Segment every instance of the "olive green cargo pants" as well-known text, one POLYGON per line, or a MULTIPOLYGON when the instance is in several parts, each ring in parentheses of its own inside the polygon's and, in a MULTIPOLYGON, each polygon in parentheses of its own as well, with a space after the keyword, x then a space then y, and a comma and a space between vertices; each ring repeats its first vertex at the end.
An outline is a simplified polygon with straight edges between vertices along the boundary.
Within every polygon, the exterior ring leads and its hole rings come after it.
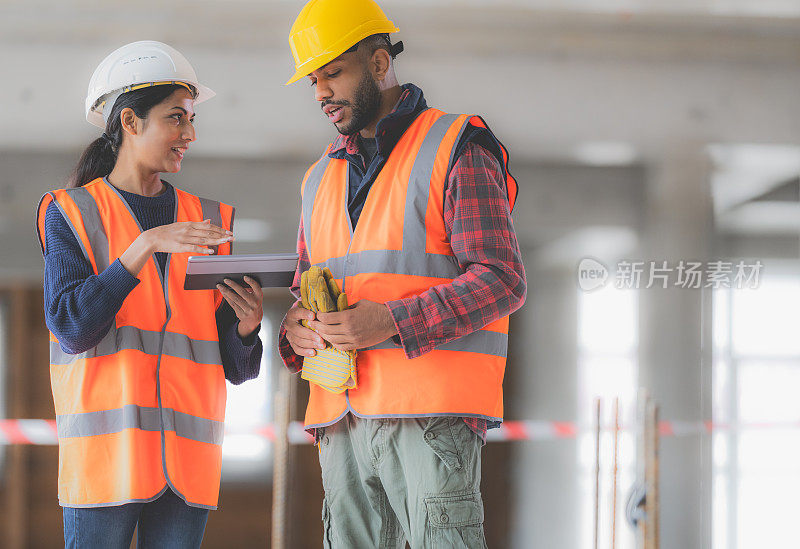
POLYGON ((482 441, 461 419, 449 417, 405 419, 363 419, 349 415, 318 432, 323 485, 325 492, 323 506, 324 548, 340 549, 403 548, 407 540, 411 549, 432 548, 485 548, 483 503, 480 493, 480 455, 482 441))

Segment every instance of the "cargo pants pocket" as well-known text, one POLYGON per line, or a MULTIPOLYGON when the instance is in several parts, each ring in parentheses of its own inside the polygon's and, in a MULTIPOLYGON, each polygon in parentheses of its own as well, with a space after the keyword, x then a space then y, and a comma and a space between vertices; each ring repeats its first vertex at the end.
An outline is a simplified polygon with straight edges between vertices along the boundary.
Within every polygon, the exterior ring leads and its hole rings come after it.
POLYGON ((462 467, 462 457, 459 451, 452 428, 452 425, 456 419, 449 417, 430 417, 423 431, 423 438, 428 447, 432 450, 450 471, 459 471, 462 467))
POLYGON ((424 547, 438 549, 460 548, 473 549, 487 549, 483 528, 484 518, 484 510, 480 493, 434 496, 425 498, 427 518, 424 547))

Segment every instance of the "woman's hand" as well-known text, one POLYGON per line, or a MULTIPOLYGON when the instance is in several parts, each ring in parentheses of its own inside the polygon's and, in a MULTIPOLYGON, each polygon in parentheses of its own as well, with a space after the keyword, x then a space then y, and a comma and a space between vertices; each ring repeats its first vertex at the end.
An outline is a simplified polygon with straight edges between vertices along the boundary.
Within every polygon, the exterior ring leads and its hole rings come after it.
POLYGON ((209 246, 219 245, 233 240, 233 233, 212 224, 209 219, 202 222, 180 222, 159 226, 144 232, 153 252, 182 253, 193 253, 205 255, 212 254, 213 250, 209 246))
POLYGON ((210 219, 202 222, 178 222, 153 228, 143 232, 137 238, 120 257, 121 263, 133 276, 137 276, 150 256, 156 252, 179 253, 194 253, 200 255, 208 255, 214 252, 209 246, 221 245, 234 239, 232 232, 211 224, 210 219))
POLYGON ((225 285, 217 283, 217 289, 221 292, 223 297, 231 306, 239 319, 238 330, 240 337, 244 338, 251 334, 261 322, 263 317, 263 293, 259 283, 249 276, 243 277, 249 288, 244 287, 229 279, 224 279, 225 285))

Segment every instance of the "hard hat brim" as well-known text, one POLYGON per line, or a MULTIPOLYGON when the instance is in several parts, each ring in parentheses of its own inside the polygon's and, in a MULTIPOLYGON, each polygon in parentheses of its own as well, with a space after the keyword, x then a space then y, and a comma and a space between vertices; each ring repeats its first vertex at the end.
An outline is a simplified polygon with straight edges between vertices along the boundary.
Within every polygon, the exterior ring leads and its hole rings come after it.
MULTIPOLYGON (((194 100, 195 105, 203 102, 215 96, 216 92, 205 86, 198 83, 190 82, 185 82, 197 90, 197 94, 194 100)), ((90 109, 86 115, 86 120, 93 125, 105 130, 106 124, 102 111, 98 111, 94 109, 90 109)), ((112 92, 106 95, 111 95, 115 92, 112 92)))

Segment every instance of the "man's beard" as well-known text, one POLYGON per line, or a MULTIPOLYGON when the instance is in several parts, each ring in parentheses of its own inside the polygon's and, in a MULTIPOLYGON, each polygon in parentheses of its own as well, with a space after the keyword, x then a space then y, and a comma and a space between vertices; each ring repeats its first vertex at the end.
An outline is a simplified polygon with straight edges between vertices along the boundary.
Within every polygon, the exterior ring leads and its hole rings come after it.
POLYGON ((344 135, 351 135, 361 131, 375 119, 379 113, 381 98, 380 90, 377 84, 373 79, 369 71, 365 69, 361 79, 355 92, 354 100, 351 104, 352 110, 352 116, 349 123, 340 127, 337 126, 337 130, 344 135))

